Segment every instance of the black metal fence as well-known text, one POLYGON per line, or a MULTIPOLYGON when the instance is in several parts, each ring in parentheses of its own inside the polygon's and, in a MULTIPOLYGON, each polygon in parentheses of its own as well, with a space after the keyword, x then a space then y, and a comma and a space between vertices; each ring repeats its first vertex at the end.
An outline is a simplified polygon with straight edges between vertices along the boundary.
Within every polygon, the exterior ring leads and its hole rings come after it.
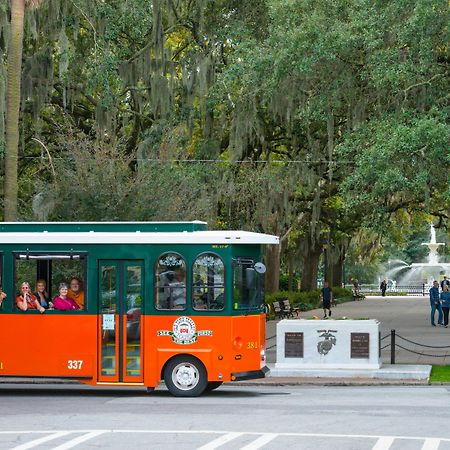
POLYGON ((416 351, 406 347, 398 343, 397 339, 403 343, 404 342, 415 345, 420 347, 439 350, 446 349, 450 349, 450 345, 441 346, 431 345, 424 344, 413 341, 402 336, 396 333, 395 329, 392 329, 390 333, 380 339, 380 351, 390 347, 391 364, 396 364, 396 358, 395 351, 397 347, 405 351, 422 356, 437 358, 444 358, 450 356, 446 354, 444 355, 439 355, 421 352, 416 351), (383 346, 381 346, 381 342, 389 338, 390 336, 390 342, 383 346))
MULTIPOLYGON (((425 283, 420 284, 408 285, 402 285, 390 286, 386 291, 386 295, 395 294, 393 295, 398 295, 402 294, 416 296, 424 296, 428 295, 431 286, 425 283)), ((362 293, 367 294, 373 294, 382 295, 378 285, 372 284, 364 284, 360 286, 360 288, 362 293)), ((352 287, 349 285, 345 287, 352 287)))

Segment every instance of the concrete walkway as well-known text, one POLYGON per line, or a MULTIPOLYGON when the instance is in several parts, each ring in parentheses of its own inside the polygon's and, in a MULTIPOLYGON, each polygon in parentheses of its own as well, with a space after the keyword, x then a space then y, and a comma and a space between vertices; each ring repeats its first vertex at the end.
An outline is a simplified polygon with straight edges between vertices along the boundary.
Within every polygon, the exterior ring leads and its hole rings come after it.
MULTIPOLYGON (((450 365, 450 329, 438 326, 432 327, 430 321, 430 307, 428 297, 408 296, 396 296, 388 297, 374 296, 362 301, 345 303, 332 308, 332 318, 339 318, 344 316, 350 319, 370 318, 380 320, 381 337, 389 335, 392 329, 396 329, 396 334, 417 343, 434 346, 449 346, 445 349, 433 349, 412 344, 397 337, 396 343, 407 349, 420 353, 424 353, 431 356, 418 355, 396 347, 396 364, 427 364, 450 365)), ((268 363, 276 363, 276 320, 267 321, 267 357, 268 363)), ((322 318, 323 310, 316 309, 311 311, 301 313, 299 318, 310 318, 314 316, 322 318)), ((382 351, 382 359, 385 364, 390 364, 390 346, 382 351)), ((390 343, 390 335, 380 343, 382 347, 390 343)))

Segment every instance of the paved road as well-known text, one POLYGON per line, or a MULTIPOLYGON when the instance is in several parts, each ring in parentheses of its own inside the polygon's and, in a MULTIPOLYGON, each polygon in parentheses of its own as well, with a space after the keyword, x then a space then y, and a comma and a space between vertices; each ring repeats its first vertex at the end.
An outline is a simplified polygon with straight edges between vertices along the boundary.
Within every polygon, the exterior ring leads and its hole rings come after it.
MULTIPOLYGON (((445 349, 431 349, 410 343, 397 338, 397 343, 408 349, 421 353, 425 353, 430 356, 422 356, 397 348, 396 353, 396 363, 450 365, 450 328, 438 327, 432 327, 430 323, 430 309, 428 297, 403 296, 401 297, 368 297, 363 301, 344 303, 332 309, 332 317, 336 318, 344 316, 352 319, 365 318, 376 319, 380 321, 381 336, 389 335, 391 329, 395 329, 397 333, 405 338, 422 344, 436 346, 449 346, 445 349)), ((274 337, 276 333, 276 320, 267 322, 268 350, 268 363, 276 363, 276 341, 274 337)), ((301 314, 301 318, 309 318, 315 316, 322 318, 324 310, 313 310, 301 314)), ((382 359, 384 363, 390 363, 390 347, 382 351, 382 359)), ((382 345, 389 343, 389 338, 383 341, 382 345)))
POLYGON ((449 389, 442 387, 322 387, 226 386, 199 398, 174 398, 163 388, 149 395, 140 390, 93 389, 89 387, 57 386, 52 390, 43 386, 13 386, 1 385, 0 390, 0 449, 40 449, 65 450, 70 448, 85 449, 189 449, 212 450, 218 448, 225 450, 289 449, 390 450, 450 450, 450 426, 449 389))

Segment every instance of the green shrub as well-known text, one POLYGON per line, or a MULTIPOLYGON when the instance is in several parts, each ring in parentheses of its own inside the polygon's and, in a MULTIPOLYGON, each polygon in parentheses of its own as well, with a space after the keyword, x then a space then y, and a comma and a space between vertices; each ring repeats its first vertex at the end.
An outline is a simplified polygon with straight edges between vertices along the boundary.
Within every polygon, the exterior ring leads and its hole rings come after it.
POLYGON ((266 303, 271 304, 275 301, 282 298, 287 298, 291 302, 293 301, 292 297, 294 293, 293 292, 285 291, 276 291, 276 292, 268 294, 266 294, 266 303))
POLYGON ((300 303, 296 305, 302 312, 312 310, 310 309, 314 309, 313 305, 309 303, 300 303))
MULTIPOLYGON (((266 294, 266 303, 272 305, 274 301, 281 299, 288 299, 291 305, 297 307, 302 311, 306 311, 319 308, 322 306, 320 298, 320 289, 314 289, 314 290, 302 292, 291 292, 284 290, 268 294, 266 294)), ((351 290, 339 287, 333 287, 333 295, 336 303, 342 303, 352 300, 351 290)))
POLYGON ((335 298, 344 297, 352 297, 352 294, 351 289, 349 289, 341 287, 333 287, 333 294, 335 298))
MULTIPOLYGON (((282 291, 286 291, 288 290, 289 280, 289 275, 286 273, 280 273, 279 284, 280 290, 282 291)), ((292 286, 294 292, 298 290, 299 278, 296 274, 293 278, 293 282, 292 286)))

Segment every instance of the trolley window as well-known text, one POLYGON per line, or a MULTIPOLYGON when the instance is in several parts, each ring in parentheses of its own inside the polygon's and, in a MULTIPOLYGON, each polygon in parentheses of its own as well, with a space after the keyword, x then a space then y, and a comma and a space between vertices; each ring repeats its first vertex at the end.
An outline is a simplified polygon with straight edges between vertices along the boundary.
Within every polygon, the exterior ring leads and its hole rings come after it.
POLYGON ((155 271, 155 307, 160 310, 171 310, 173 309, 182 310, 186 309, 186 264, 184 258, 179 254, 171 252, 162 254, 157 261, 155 271))
POLYGON ((206 253, 198 256, 194 262, 193 267, 193 293, 192 298, 194 309, 199 310, 220 310, 224 309, 224 281, 225 275, 224 264, 222 260, 219 256, 212 253, 206 253))
POLYGON ((20 293, 20 287, 23 282, 29 283, 32 293, 36 295, 39 287, 41 290, 41 295, 37 297, 40 303, 44 303, 46 309, 51 309, 53 300, 59 293, 59 288, 62 283, 66 283, 68 288, 67 296, 74 299, 79 306, 81 310, 85 309, 85 287, 83 282, 86 278, 86 261, 87 255, 84 253, 64 252, 52 253, 22 252, 18 252, 14 254, 14 275, 16 292, 20 293), (45 296, 46 300, 43 299, 42 290, 44 286, 45 296))
POLYGON ((6 294, 3 293, 3 255, 4 254, 0 253, 0 313, 2 310, 3 302, 6 297, 6 294))
POLYGON ((264 279, 262 274, 258 273, 255 269, 255 263, 253 259, 249 258, 238 258, 233 261, 233 305, 234 309, 241 309, 262 308, 264 302, 263 293, 263 283, 264 279))

